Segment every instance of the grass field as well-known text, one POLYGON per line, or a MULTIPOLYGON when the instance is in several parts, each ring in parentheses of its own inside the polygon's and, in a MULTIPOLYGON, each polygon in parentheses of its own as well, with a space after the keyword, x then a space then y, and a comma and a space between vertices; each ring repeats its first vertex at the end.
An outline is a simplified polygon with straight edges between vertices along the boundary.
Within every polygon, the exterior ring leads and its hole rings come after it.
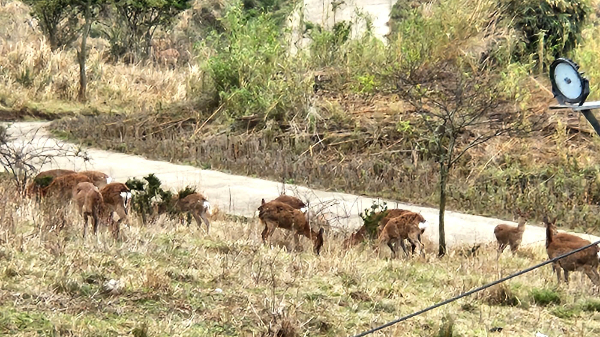
MULTIPOLYGON (((102 229, 98 240, 91 236, 82 240, 82 219, 69 210, 65 229, 56 233, 56 211, 48 212, 31 201, 10 198, 6 182, 1 187, 0 212, 3 220, 0 229, 0 333, 13 336, 339 336, 354 334, 425 307, 546 259, 543 246, 526 247, 515 256, 506 253, 497 263, 494 247, 482 247, 476 256, 469 256, 468 249, 457 249, 441 260, 429 253, 424 257, 389 259, 389 251, 382 248, 379 258, 370 244, 349 250, 342 249, 341 239, 329 232, 321 256, 313 255, 309 242, 289 252, 285 247, 285 235, 275 235, 273 249, 260 244, 260 229, 255 219, 230 219, 216 214, 209 236, 201 229, 165 219, 143 228, 135 218, 129 228, 123 229, 124 240, 116 242, 102 229)), ((502 336, 532 336, 537 330, 552 336, 594 336, 600 332, 600 302, 588 279, 576 272, 571 278, 571 286, 558 286, 548 266, 491 289, 453 303, 379 332, 375 336, 491 336, 490 328, 503 327, 502 336)))

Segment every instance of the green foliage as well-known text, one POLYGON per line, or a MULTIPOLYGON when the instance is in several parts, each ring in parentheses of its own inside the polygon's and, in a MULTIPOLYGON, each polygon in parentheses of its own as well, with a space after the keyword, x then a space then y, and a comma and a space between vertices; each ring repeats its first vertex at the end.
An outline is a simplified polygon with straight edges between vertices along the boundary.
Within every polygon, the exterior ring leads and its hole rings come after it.
POLYGON ((76 40, 79 35, 78 24, 79 21, 78 16, 82 9, 76 5, 78 1, 74 0, 25 0, 24 2, 31 6, 31 16, 37 19, 41 30, 48 39, 51 49, 55 50, 69 45, 76 40))
POLYGON ((547 289, 534 289, 531 291, 531 295, 535 303, 542 306, 546 306, 552 304, 560 304, 561 300, 560 295, 555 290, 547 289))
POLYGON ((420 12, 414 9, 427 1, 424 0, 411 0, 409 1, 397 1, 392 7, 390 14, 389 27, 390 25, 390 34, 393 35, 398 32, 398 27, 401 22, 407 19, 409 19, 414 15, 420 15, 420 12))
POLYGON ((38 178, 34 179, 34 183, 38 186, 42 187, 43 188, 48 186, 54 179, 52 176, 43 176, 41 177, 36 177, 38 178))
POLYGON ((565 56, 575 48, 581 41, 581 33, 591 12, 588 0, 569 1, 565 0, 544 0, 540 1, 528 0, 524 1, 516 0, 507 0, 502 3, 506 8, 506 13, 515 26, 522 33, 522 41, 519 47, 515 51, 515 56, 521 59, 527 59, 532 55, 538 55, 534 58, 540 60, 547 65, 559 56, 565 56), (540 51, 544 52, 540 56, 540 51))
POLYGON ((379 223, 387 214, 387 202, 382 202, 374 201, 370 208, 366 208, 363 213, 362 211, 359 215, 363 220, 363 224, 366 228, 367 234, 370 238, 375 238, 377 234, 377 230, 379 223))
POLYGON ((179 199, 182 199, 192 194, 197 193, 196 188, 192 186, 186 186, 184 189, 179 191, 177 195, 179 199))
POLYGON ((154 174, 150 174, 141 180, 134 178, 129 178, 125 184, 132 192, 132 207, 134 211, 140 214, 145 222, 147 214, 152 214, 153 201, 157 201, 158 205, 171 202, 172 196, 172 192, 163 190, 161 186, 161 182, 154 174))
POLYGON ((551 311, 553 315, 559 318, 566 319, 570 319, 580 314, 580 312, 579 308, 575 307, 564 307, 560 306, 555 308, 551 311))
POLYGON ((600 312, 600 300, 592 299, 588 299, 590 300, 587 300, 580 305, 581 310, 588 312, 600 312))
POLYGON ((312 41, 309 47, 310 49, 310 56, 314 66, 323 67, 335 64, 342 52, 343 45, 348 41, 352 27, 352 23, 348 21, 340 21, 335 24, 332 30, 327 30, 318 25, 308 25, 307 28, 310 27, 309 36, 312 41))
POLYGON ((295 2, 294 0, 243 0, 242 4, 247 16, 251 18, 260 16, 261 14, 270 13, 275 23, 280 26, 284 23, 290 13, 293 6, 295 2))
POLYGON ((234 119, 244 116, 257 116, 260 122, 270 119, 282 122, 295 115, 304 111, 305 98, 310 89, 310 84, 302 79, 302 75, 287 53, 286 43, 280 38, 280 30, 270 14, 261 14, 256 17, 247 17, 240 5, 228 8, 223 18, 224 33, 218 35, 215 31, 209 38, 209 44, 216 50, 216 54, 209 59, 206 65, 212 80, 212 85, 216 90, 225 109, 227 117, 234 119))
POLYGON ((150 56, 151 41, 155 31, 159 27, 169 29, 178 17, 178 14, 191 7, 192 0, 114 0, 114 9, 118 15, 116 21, 112 24, 120 27, 125 31, 112 31, 114 39, 115 32, 123 35, 124 39, 120 41, 113 39, 114 44, 111 48, 115 50, 122 50, 134 52, 139 55, 150 56))

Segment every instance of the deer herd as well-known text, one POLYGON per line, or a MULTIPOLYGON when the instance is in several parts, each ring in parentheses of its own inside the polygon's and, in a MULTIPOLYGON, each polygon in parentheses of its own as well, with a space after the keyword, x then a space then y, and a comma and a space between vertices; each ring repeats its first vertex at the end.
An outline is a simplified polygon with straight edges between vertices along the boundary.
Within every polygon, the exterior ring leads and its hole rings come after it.
MULTIPOLYGON (((600 275, 597 270, 599 265, 600 253, 599 245, 594 245, 553 262, 553 270, 556 274, 559 284, 561 280, 561 269, 564 273, 564 279, 565 283, 569 284, 569 272, 579 270, 584 272, 596 286, 600 286, 600 275)), ((549 259, 553 259, 562 255, 591 244, 591 242, 578 236, 566 233, 558 233, 555 226, 556 218, 550 222, 548 217, 544 216, 543 220, 546 230, 546 249, 549 259)), ((495 227, 494 233, 498 243, 498 258, 509 245, 512 252, 516 253, 521 243, 525 227, 526 220, 531 215, 517 210, 518 218, 518 223, 517 227, 501 224, 495 227)))
MULTIPOLYGON (((115 239, 119 238, 120 225, 127 219, 131 205, 132 193, 125 184, 113 181, 111 177, 104 173, 96 171, 75 172, 71 170, 57 169, 39 173, 27 187, 26 196, 48 199, 61 205, 73 203, 83 218, 83 237, 87 234, 88 221, 90 218, 93 232, 96 236, 100 224, 106 224, 115 239), (118 220, 114 221, 114 214, 118 215, 118 220)), ((311 212, 303 201, 296 197, 283 194, 267 203, 263 198, 257 212, 260 223, 265 226, 261 234, 263 243, 267 243, 277 227, 293 232, 296 244, 300 236, 304 236, 312 242, 315 254, 319 255, 324 243, 324 228, 313 229, 311 225, 320 222, 319 216, 311 212)), ((385 243, 390 249, 394 258, 397 254, 398 244, 407 256, 414 255, 417 249, 424 255, 422 236, 427 227, 426 221, 421 214, 404 209, 390 209, 374 214, 379 220, 376 234, 377 238, 376 253, 385 243), (410 244, 410 249, 406 248, 405 241, 410 244)), ((570 271, 582 270, 596 286, 600 286, 600 275, 598 271, 600 248, 595 245, 552 263, 559 283, 564 271, 564 281, 568 284, 570 271)), ((555 226, 556 218, 551 221, 545 216, 543 220, 546 228, 546 248, 549 258, 554 258, 592 243, 588 240, 566 233, 558 233, 555 226)), ((180 213, 188 213, 193 216, 199 228, 205 222, 207 235, 210 228, 210 223, 206 215, 212 215, 210 204, 201 193, 193 193, 180 198, 174 195, 170 206, 180 213)), ((529 214, 517 210, 518 218, 518 226, 502 224, 495 227, 494 232, 498 245, 498 258, 508 246, 514 254, 519 249, 529 214)), ((344 240, 343 247, 347 249, 366 240, 367 228, 364 226, 344 240)), ((153 205, 154 216, 169 212, 164 206, 153 205)))

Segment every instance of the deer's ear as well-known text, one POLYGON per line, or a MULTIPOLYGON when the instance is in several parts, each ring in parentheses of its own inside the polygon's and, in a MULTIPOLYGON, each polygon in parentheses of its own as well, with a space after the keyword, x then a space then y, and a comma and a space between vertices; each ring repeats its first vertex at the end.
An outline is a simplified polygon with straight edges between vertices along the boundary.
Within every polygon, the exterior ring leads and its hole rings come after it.
POLYGON ((261 205, 264 205, 265 204, 265 200, 266 199, 262 198, 261 203, 261 205))

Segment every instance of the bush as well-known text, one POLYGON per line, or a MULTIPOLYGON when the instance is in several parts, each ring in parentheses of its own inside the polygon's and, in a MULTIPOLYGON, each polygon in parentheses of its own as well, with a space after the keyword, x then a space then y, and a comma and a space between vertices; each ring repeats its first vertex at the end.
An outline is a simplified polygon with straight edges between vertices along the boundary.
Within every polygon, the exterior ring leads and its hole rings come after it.
POLYGON ((373 202, 372 206, 359 214, 363 220, 363 224, 366 229, 369 238, 376 238, 377 234, 377 229, 379 225, 380 220, 386 216, 387 212, 387 204, 384 202, 380 203, 376 202, 373 202))
POLYGON ((549 289, 534 289, 531 291, 531 295, 535 303, 542 306, 546 306, 552 304, 560 304, 561 300, 560 296, 556 291, 549 289))
POLYGON ((304 71, 296 68, 298 63, 292 61, 287 52, 286 42, 281 38, 280 28, 270 14, 260 14, 255 17, 248 17, 239 5, 228 9, 223 18, 224 33, 220 34, 214 32, 209 38, 209 44, 217 53, 207 61, 207 72, 211 75, 212 84, 219 96, 219 102, 223 105, 226 116, 231 119, 252 116, 255 123, 263 124, 268 120, 274 120, 283 124, 298 113, 302 118, 305 108, 307 95, 310 91, 310 82, 302 80, 304 71))
POLYGON ((161 186, 161 182, 154 174, 150 174, 141 180, 134 178, 127 179, 126 185, 132 192, 132 206, 134 211, 141 215, 144 223, 148 222, 146 216, 153 213, 153 206, 156 201, 158 206, 164 205, 170 203, 172 199, 172 192, 163 190, 161 186))
POLYGON ((541 61, 547 65, 559 56, 565 56, 575 48, 581 41, 581 33, 591 12, 589 4, 587 0, 568 1, 564 0, 546 0, 538 1, 528 0, 524 1, 512 0, 507 0, 502 3, 506 8, 507 20, 514 20, 514 25, 522 35, 522 41, 519 48, 515 50, 515 56, 521 59, 526 59, 533 55, 538 55, 537 59, 541 61))

